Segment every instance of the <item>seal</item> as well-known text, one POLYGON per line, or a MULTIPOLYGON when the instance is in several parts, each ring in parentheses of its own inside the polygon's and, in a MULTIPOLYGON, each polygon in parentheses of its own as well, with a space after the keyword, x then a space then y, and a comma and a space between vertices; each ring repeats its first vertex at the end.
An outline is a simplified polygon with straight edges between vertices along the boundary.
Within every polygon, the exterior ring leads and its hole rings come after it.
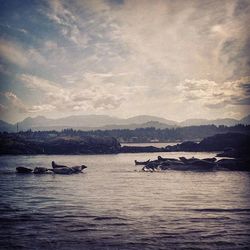
POLYGON ((53 170, 55 168, 68 168, 68 166, 56 164, 53 160, 52 162, 52 166, 53 170))
POLYGON ((34 174, 43 174, 47 173, 47 171, 48 169, 44 167, 35 167, 35 169, 33 171, 34 174))
POLYGON ((75 173, 73 172, 75 171, 71 168, 67 167, 60 167, 62 168, 56 167, 58 168, 53 168, 52 171, 57 174, 63 174, 67 175, 75 173))
POLYGON ((82 172, 83 169, 87 168, 87 166, 83 165, 79 166, 74 166, 70 168, 72 169, 74 173, 78 173, 82 172))
POLYGON ((56 164, 53 160, 52 163, 52 169, 53 167, 52 171, 57 174, 70 174, 83 172, 81 171, 86 168, 88 167, 84 165, 76 166, 68 167, 68 166, 56 164))
POLYGON ((25 167, 17 167, 16 170, 17 173, 28 174, 28 173, 32 173, 33 170, 25 167))

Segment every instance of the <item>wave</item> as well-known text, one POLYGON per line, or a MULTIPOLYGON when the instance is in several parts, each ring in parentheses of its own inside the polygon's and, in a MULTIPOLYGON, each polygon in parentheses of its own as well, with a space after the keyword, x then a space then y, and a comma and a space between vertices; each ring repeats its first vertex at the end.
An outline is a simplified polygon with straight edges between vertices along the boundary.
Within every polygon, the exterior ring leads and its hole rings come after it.
POLYGON ((93 219, 97 221, 106 220, 126 220, 124 219, 119 217, 105 216, 100 216, 102 217, 97 217, 93 219))

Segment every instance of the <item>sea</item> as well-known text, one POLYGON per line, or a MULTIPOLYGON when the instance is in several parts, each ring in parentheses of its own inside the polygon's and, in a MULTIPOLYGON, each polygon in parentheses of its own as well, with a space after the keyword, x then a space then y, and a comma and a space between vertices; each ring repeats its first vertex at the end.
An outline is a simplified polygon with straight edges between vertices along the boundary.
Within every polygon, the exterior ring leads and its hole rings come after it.
POLYGON ((215 171, 205 172, 183 171, 174 171, 170 170, 150 173, 141 171, 141 166, 135 166, 134 160, 142 161, 156 159, 158 155, 174 158, 182 156, 203 158, 208 157, 214 157, 217 153, 200 153, 173 152, 169 153, 149 153, 105 155, 48 155, 26 156, 0 156, 0 249, 87 249, 94 250, 165 249, 250 249, 250 173, 246 172, 215 171), (52 159, 60 164, 71 165, 79 165, 83 164, 89 166, 82 174, 66 175, 46 174, 42 175, 26 174, 16 174, 15 169, 18 165, 32 168, 41 166, 50 168, 52 159))

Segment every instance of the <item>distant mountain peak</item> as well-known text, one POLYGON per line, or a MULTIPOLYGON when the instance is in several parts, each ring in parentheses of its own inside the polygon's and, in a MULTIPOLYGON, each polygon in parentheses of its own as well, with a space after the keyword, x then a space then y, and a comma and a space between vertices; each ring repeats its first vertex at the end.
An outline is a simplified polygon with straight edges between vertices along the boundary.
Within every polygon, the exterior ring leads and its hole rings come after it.
MULTIPOLYGON (((129 129, 153 127, 162 129, 167 128, 181 126, 192 126, 209 125, 213 124, 217 126, 221 125, 232 126, 239 124, 250 124, 250 115, 247 116, 239 120, 228 118, 217 119, 213 120, 203 119, 188 119, 182 122, 177 122, 160 117, 156 116, 148 115, 139 115, 124 119, 107 115, 97 115, 91 114, 89 115, 74 115, 60 118, 56 118, 52 119, 44 116, 28 117, 18 123, 19 130, 25 131, 30 129, 35 130, 61 130, 67 128, 79 129, 83 130, 100 129, 120 129, 124 128, 129 129)), ((16 124, 10 124, 0 120, 0 131, 16 132, 16 124)))

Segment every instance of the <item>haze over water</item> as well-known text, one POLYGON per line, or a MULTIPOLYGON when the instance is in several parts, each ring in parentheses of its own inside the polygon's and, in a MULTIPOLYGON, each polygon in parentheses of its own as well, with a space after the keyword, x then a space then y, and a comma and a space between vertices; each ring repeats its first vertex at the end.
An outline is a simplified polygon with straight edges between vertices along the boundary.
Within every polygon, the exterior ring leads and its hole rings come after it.
MULTIPOLYGON (((0 218, 1 222, 0 233, 0 239, 1 249, 248 249, 250 245, 250 196, 249 187, 250 175, 246 172, 229 172, 223 171, 213 172, 169 171, 154 173, 140 172, 138 167, 134 167, 134 159, 140 160, 155 159, 160 153, 139 154, 98 155, 88 156, 8 156, 0 158, 0 210, 0 218), (79 174, 66 176, 49 174, 45 175, 25 175, 15 174, 15 167, 22 165, 28 167, 49 166, 52 160, 69 165, 86 164, 88 167, 84 174, 79 174)), ((161 153, 162 157, 195 156, 201 158, 214 156, 214 153, 161 153)))

